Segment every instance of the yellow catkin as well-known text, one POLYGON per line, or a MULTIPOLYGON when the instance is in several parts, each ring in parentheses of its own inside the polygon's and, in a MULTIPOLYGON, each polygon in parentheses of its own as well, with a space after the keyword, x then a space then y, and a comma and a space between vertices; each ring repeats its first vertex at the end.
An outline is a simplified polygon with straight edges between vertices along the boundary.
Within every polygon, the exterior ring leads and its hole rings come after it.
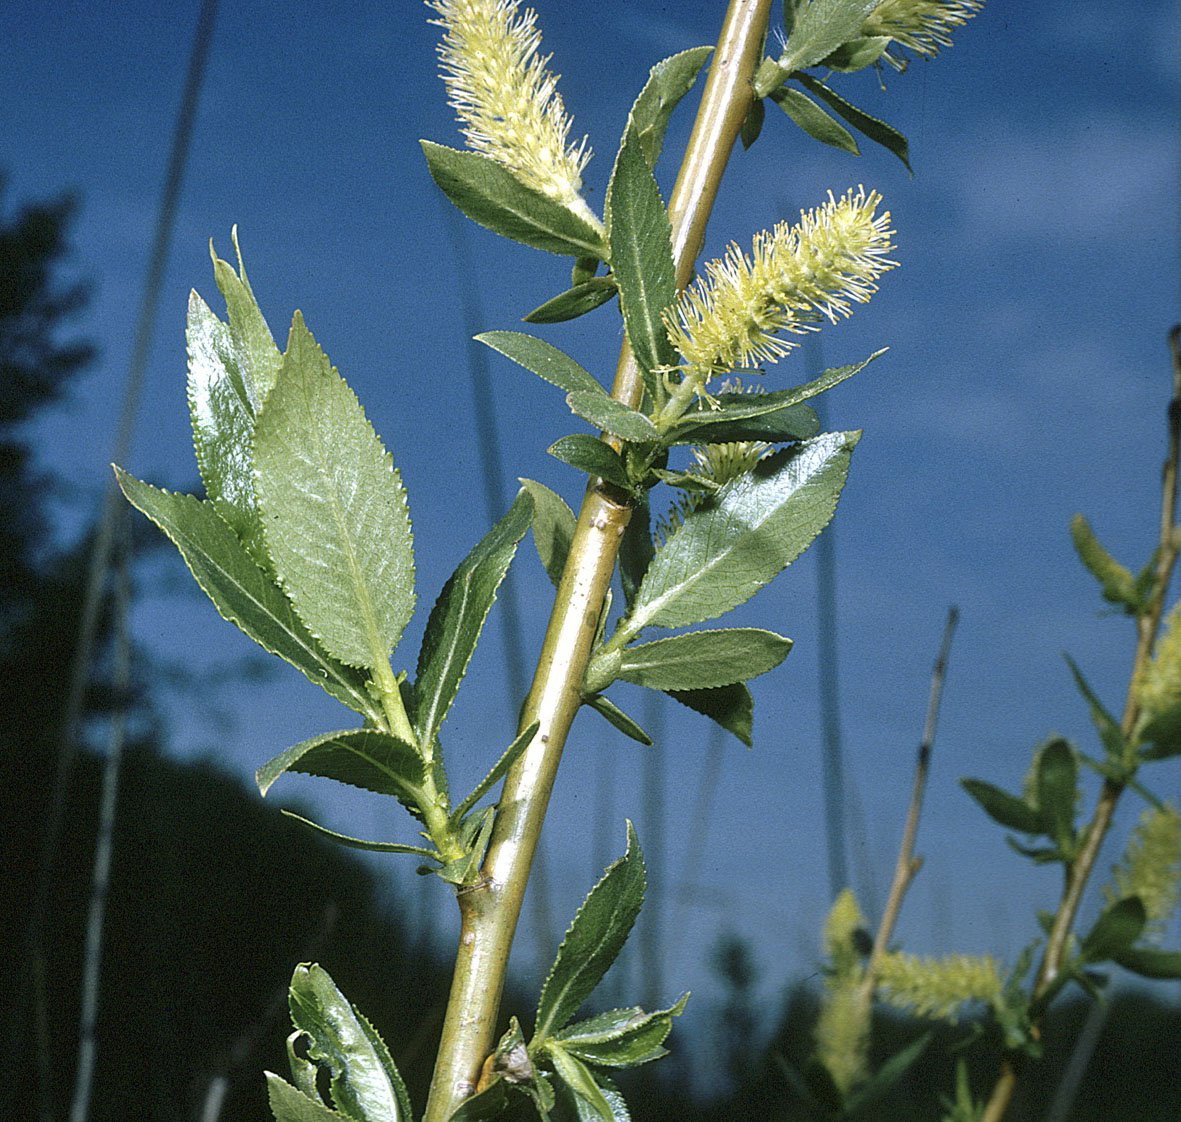
POLYGON ((843 1095, 866 1075, 870 1022, 870 1007, 860 996, 858 980, 839 981, 832 979, 826 988, 814 1032, 817 1059, 821 1062, 843 1095))
POLYGON ((1170 611, 1156 646, 1153 658, 1144 668, 1136 683, 1136 696, 1146 723, 1181 705, 1181 602, 1170 611))
POLYGON ((798 344, 777 336, 815 330, 823 318, 832 322, 851 313, 853 303, 866 303, 877 289, 876 278, 897 264, 887 258, 893 247, 889 212, 876 214, 882 196, 861 186, 836 199, 830 191, 828 202, 802 215, 794 227, 782 223, 755 236, 750 257, 733 243, 724 256, 706 263, 703 274, 664 315, 671 342, 683 358, 683 375, 696 389, 715 376, 777 360, 798 344))
POLYGON ((1181 900, 1181 815, 1176 806, 1167 803, 1159 807, 1149 807, 1143 813, 1128 842, 1119 864, 1113 868, 1112 883, 1106 887, 1105 893, 1109 904, 1130 896, 1138 896, 1144 906, 1148 921, 1146 936, 1156 940, 1164 934, 1165 926, 1181 900))
POLYGON ((954 1020, 960 1006, 968 1001, 998 1002, 1003 988, 996 962, 991 956, 952 955, 941 958, 926 958, 903 953, 890 953, 883 956, 878 965, 878 985, 880 994, 892 1005, 924 1016, 954 1020))
POLYGON ((519 0, 426 0, 441 18, 433 21, 445 30, 438 49, 441 73, 468 145, 500 163, 523 183, 577 211, 598 226, 598 221, 581 198, 582 173, 591 154, 585 140, 568 144, 571 123, 557 89, 557 77, 547 69, 550 56, 539 56, 541 36, 533 9, 520 10, 519 0))
MULTIPOLYGON (((981 10, 984 0, 882 0, 869 15, 862 29, 863 35, 873 37, 887 37, 916 54, 930 58, 937 55, 940 48, 952 46, 951 32, 964 24, 981 10)), ((882 57, 899 71, 905 67, 905 60, 893 57, 888 52, 882 57)))

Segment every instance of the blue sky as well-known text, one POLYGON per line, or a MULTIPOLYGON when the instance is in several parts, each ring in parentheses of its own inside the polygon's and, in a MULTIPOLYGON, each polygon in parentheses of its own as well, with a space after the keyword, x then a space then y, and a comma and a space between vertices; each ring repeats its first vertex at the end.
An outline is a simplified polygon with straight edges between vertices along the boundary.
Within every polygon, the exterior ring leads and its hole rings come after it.
MULTIPOLYGON (((991 950, 1010 959, 1033 931, 1032 910, 1056 899, 1056 873, 1023 865, 957 786, 961 774, 1018 784, 1031 745, 1055 730, 1093 742, 1060 654, 1069 649, 1113 708, 1121 705, 1133 638, 1126 623, 1106 615, 1066 536, 1070 516, 1081 508, 1116 555, 1138 566, 1154 541, 1168 367, 1164 333, 1179 316, 1178 5, 1157 0, 1127 7, 1058 1, 1027 7, 990 3, 939 60, 877 82, 871 71, 835 82, 839 91, 908 134, 917 176, 867 144, 860 159, 815 145, 772 109, 759 144, 734 156, 707 241, 707 254, 858 182, 881 190, 895 218, 899 262, 871 304, 820 337, 828 365, 851 362, 888 343, 891 352, 826 402, 831 425, 865 430, 835 525, 846 762, 864 820, 865 850, 854 856, 884 891, 901 825, 935 649, 948 603, 962 608, 920 849, 928 859, 898 932, 912 950, 991 950)), ((449 220, 418 151, 418 137, 459 144, 434 66, 435 33, 414 1, 300 7, 260 0, 222 7, 213 45, 130 469, 155 482, 184 487, 197 478, 185 417, 183 323, 188 289, 215 296, 206 248, 211 236, 225 256, 237 222, 253 284, 280 339, 296 306, 357 392, 410 488, 423 608, 486 524, 449 220)), ((94 301, 78 329, 98 343, 102 359, 68 406, 36 429, 43 461, 70 484, 60 510, 63 536, 75 530, 103 487, 172 123, 198 5, 18 3, 0 51, 0 165, 9 173, 9 203, 76 189, 82 198, 72 268, 94 284, 94 301)), ((727 745, 703 866, 685 886, 685 851, 709 734, 702 721, 671 709, 664 718, 669 832, 663 857, 666 899, 693 890, 683 910, 663 913, 678 929, 663 968, 668 996, 691 984, 702 993, 687 1018, 704 1015, 713 991, 701 963, 722 930, 751 938, 768 995, 812 968, 825 900, 813 559, 807 555, 740 614, 797 639, 786 666, 756 685, 756 749, 727 745)), ((590 198, 598 205, 628 105, 657 58, 714 39, 722 5, 605 0, 596 5, 541 4, 541 24, 576 130, 591 135, 590 198)), ((213 755, 244 776, 290 742, 349 723, 349 715, 285 667, 269 678, 222 686, 214 699, 171 698, 167 714, 177 752, 213 755)), ((545 835, 556 916, 568 917, 593 878, 597 782, 609 774, 618 848, 630 815, 644 840, 640 752, 588 712, 578 718, 545 835)), ((138 637, 163 658, 216 670, 251 647, 185 587, 180 562, 154 565, 135 616, 138 637)), ((543 451, 573 426, 558 394, 500 359, 489 364, 508 475, 537 477, 576 502, 581 482, 543 451)), ((504 328, 565 285, 567 263, 470 229, 484 327, 504 328)), ((502 687, 495 615, 445 741, 457 775, 472 777, 506 743, 516 705, 502 687)), ((375 837, 408 838, 409 820, 367 799, 292 782, 332 826, 375 837)), ((618 318, 608 309, 545 334, 608 381, 619 339, 618 318)), ((515 568, 529 653, 539 644, 550 588, 528 547, 515 568)), ((431 914, 449 945, 453 910, 440 884, 395 872, 405 906, 431 914)), ((799 351, 766 375, 773 389, 806 379, 799 351)), ((394 661, 412 664, 419 632, 413 625, 394 661)), ((675 154, 691 119, 683 110, 665 151, 675 154)), ((1158 781, 1177 794, 1181 769, 1168 766, 1158 781)), ((639 714, 644 702, 619 690, 620 701, 639 714)))

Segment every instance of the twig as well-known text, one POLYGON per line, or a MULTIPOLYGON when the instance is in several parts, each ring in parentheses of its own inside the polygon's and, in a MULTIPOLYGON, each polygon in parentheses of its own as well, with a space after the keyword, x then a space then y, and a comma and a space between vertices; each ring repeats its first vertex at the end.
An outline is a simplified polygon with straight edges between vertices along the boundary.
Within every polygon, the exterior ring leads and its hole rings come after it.
POLYGON ((906 894, 922 863, 922 859, 915 857, 914 852, 936 731, 941 699, 951 645, 958 620, 958 609, 954 606, 949 609, 938 655, 934 665, 926 717, 921 741, 918 749, 913 786, 906 822, 890 891, 877 931, 862 983, 862 1000, 868 1002, 872 997, 880 962, 887 950, 906 894))
MULTIPOLYGON (((1126 738, 1131 735, 1141 714, 1136 685, 1153 651, 1178 553, 1175 538, 1178 477, 1181 466, 1181 324, 1172 328, 1168 336, 1172 360, 1172 393, 1167 412, 1168 448, 1162 471, 1162 500, 1155 586, 1151 600, 1137 620, 1137 644, 1120 728, 1126 738)), ((1034 1003, 1043 998, 1056 983, 1081 902, 1125 784, 1108 778, 1101 789, 1092 819, 1084 831, 1084 840, 1078 855, 1068 867, 1065 887, 1051 930, 1033 990, 1034 1003)), ((1005 1057, 981 1122, 1000 1122, 1009 1106, 1019 1075, 1012 1057, 1005 1057)), ((1034 1033, 1040 1030, 1040 1019, 1034 1023, 1034 1033)))

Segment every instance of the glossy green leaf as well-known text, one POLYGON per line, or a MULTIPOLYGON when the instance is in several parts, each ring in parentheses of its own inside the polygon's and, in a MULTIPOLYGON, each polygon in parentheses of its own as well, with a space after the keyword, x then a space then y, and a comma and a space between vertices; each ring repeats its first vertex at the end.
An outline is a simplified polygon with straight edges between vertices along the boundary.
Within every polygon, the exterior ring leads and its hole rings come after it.
POLYGON ((236 535, 209 502, 152 487, 115 468, 118 482, 128 500, 165 532, 179 550, 194 577, 222 615, 267 650, 291 663, 311 680, 351 708, 375 721, 379 714, 360 674, 327 654, 295 614, 287 597, 252 560, 236 535))
POLYGON ((827 391, 861 371, 884 353, 883 349, 876 352, 860 363, 828 369, 812 381, 794 388, 762 394, 744 393, 726 393, 718 395, 716 408, 707 402, 699 402, 688 410, 678 421, 671 435, 675 443, 721 442, 709 430, 716 426, 724 430, 725 426, 785 411, 827 391), (689 441, 685 434, 690 434, 695 438, 689 441))
POLYGON ((725 730, 731 733, 748 747, 753 747, 753 699, 749 689, 743 682, 718 688, 681 691, 665 691, 675 700, 712 720, 725 730))
POLYGON ((783 85, 771 93, 770 98, 797 126, 814 139, 833 147, 858 155, 860 151, 854 136, 815 102, 799 90, 783 85))
POLYGON ((455 810, 452 816, 455 821, 461 820, 495 785, 507 772, 532 741, 539 727, 539 722, 534 721, 520 732, 485 776, 455 810))
POLYGON ((646 886, 646 874, 642 854, 632 826, 628 821, 627 830, 628 841, 625 855, 611 865, 583 902, 568 930, 541 991, 535 1027, 535 1039, 544 1040, 568 1023, 596 987, 623 947, 642 905, 646 886))
POLYGON ((555 589, 560 582, 573 537, 576 523, 575 515, 564 499, 543 484, 526 478, 519 481, 533 498, 533 538, 539 558, 555 589))
POLYGON ((282 814, 323 837, 348 848, 371 852, 393 853, 413 855, 428 859, 438 859, 438 853, 424 847, 398 843, 371 841, 357 838, 334 831, 289 810, 283 809, 282 814))
POLYGON ((1091 929, 1081 942, 1079 950, 1080 957, 1084 962, 1091 963, 1107 961, 1129 950, 1141 935, 1147 922, 1144 906, 1139 897, 1131 896, 1122 899, 1104 909, 1091 929))
POLYGON ((823 59, 824 68, 850 73, 862 70, 876 63, 889 47, 892 39, 888 36, 869 36, 851 40, 823 59))
POLYGON ((682 1013, 689 996, 686 992, 671 1008, 648 1013, 638 1007, 612 1010, 569 1026, 554 1035, 566 1051, 584 1061, 599 1066, 624 1068, 638 1066, 668 1054, 662 1046, 672 1028, 672 1019, 682 1013))
POLYGON ((883 147, 894 155, 911 171, 908 140, 903 134, 885 122, 858 108, 824 84, 806 74, 797 74, 796 78, 812 93, 826 103, 840 116, 870 140, 883 147))
POLYGON ((645 574, 655 554, 655 544, 652 537, 650 508, 646 493, 634 506, 620 545, 618 560, 623 593, 629 611, 645 574))
POLYGON ((831 519, 847 476, 850 458, 860 433, 828 433, 763 459, 750 474, 740 477, 687 516, 658 551, 641 584, 627 627, 634 634, 648 626, 673 627, 687 626, 722 615, 748 599, 798 557, 831 519))
POLYGON ((867 17, 881 0, 813 0, 796 13, 791 31, 778 65, 788 73, 815 66, 847 42, 858 38, 867 17))
POLYGON ((195 291, 190 296, 186 327, 188 362, 187 392, 195 451, 206 494, 258 564, 265 569, 270 567, 254 493, 252 447, 255 414, 242 371, 243 362, 227 325, 218 318, 195 291))
POLYGON ((606 276, 591 278, 576 285, 545 302, 523 317, 524 321, 529 323, 546 324, 569 321, 584 315, 610 301, 618 291, 614 278, 606 276))
POLYGON ((553 1063, 556 1074, 575 1096, 591 1109, 593 1117, 603 1122, 617 1122, 618 1115, 604 1095, 593 1075, 583 1062, 558 1045, 551 1045, 548 1052, 553 1063))
POLYGON ((572 412, 588 421, 597 428, 631 442, 642 442, 655 441, 659 435, 657 429, 648 417, 616 400, 600 388, 590 391, 577 391, 566 394, 566 402, 572 412))
POLYGON ((650 735, 636 722, 603 694, 595 693, 584 698, 584 703, 602 716, 619 731, 631 739, 646 746, 651 746, 654 742, 650 735))
POLYGON ((331 1093, 336 1108, 359 1122, 412 1122, 412 1109, 406 1089, 383 1041, 370 1024, 339 991, 326 971, 316 964, 297 966, 288 993, 293 1023, 309 1036, 309 1057, 328 1067, 331 1093))
POLYGON ((995 822, 1001 825, 1025 834, 1037 835, 1045 832, 1044 822, 1038 811, 1023 800, 985 781, 974 779, 962 779, 961 783, 965 790, 995 822))
POLYGON ((1046 832, 1065 855, 1073 848, 1075 835, 1074 824, 1078 795, 1078 767, 1074 752, 1069 743, 1059 737, 1045 745, 1038 758, 1036 784, 1039 812, 1046 832))
POLYGON ((751 104, 740 130, 739 137, 744 149, 749 150, 761 134, 765 120, 766 111, 764 98, 756 98, 751 104))
POLYGON ((1081 670, 1070 656, 1065 655, 1066 660, 1070 668, 1077 687, 1087 703, 1091 717, 1110 760, 1117 763, 1123 761, 1125 752, 1125 741, 1119 723, 1104 706, 1089 684, 1081 670))
POLYGON ((635 135, 639 141, 644 158, 650 168, 654 168, 658 160, 671 114, 682 99, 692 88, 701 70, 713 49, 710 45, 689 49, 665 58, 651 68, 648 79, 632 107, 629 115, 627 130, 635 135))
POLYGON ((276 1122, 358 1122, 309 1097, 273 1073, 266 1072, 269 1106, 276 1122))
POLYGON ((255 435, 256 486, 268 549, 280 579, 304 624, 340 662, 372 670, 386 663, 412 614, 415 601, 412 537, 405 493, 398 474, 353 393, 329 361, 296 312, 279 379, 258 419, 255 435))
POLYGON ((642 152, 641 141, 630 131, 621 146, 607 193, 608 232, 613 272, 619 288, 622 313, 630 346, 645 375, 650 393, 655 397, 657 381, 654 370, 675 365, 677 356, 670 345, 661 313, 676 300, 677 290, 671 243, 671 228, 660 190, 642 152))
POLYGON ((597 438, 586 434, 572 434, 557 441, 546 450, 556 459, 590 475, 600 477, 622 488, 630 489, 631 482, 622 459, 612 448, 597 438))
POLYGON ((315 1062, 310 1059, 296 1048, 297 1043, 306 1048, 307 1035, 297 1028, 287 1036, 286 1049, 294 1086, 305 1095, 317 1101, 321 1101, 318 1085, 318 1068, 315 1062))
POLYGON ((497 1077, 482 1091, 463 1102, 450 1117, 449 1122, 484 1122, 501 1117, 509 1105, 510 1099, 509 1088, 504 1079, 497 1077))
POLYGON ((1127 568, 1115 560, 1097 539, 1087 519, 1082 514, 1076 514, 1072 519, 1070 529, 1073 543, 1082 563, 1100 584, 1104 599, 1135 615, 1140 610, 1141 600, 1136 579, 1127 568))
POLYGON ((289 771, 324 777, 381 794, 392 795, 416 812, 424 777, 422 759, 413 747, 378 729, 363 728, 322 734, 294 745, 273 758, 256 771, 256 781, 261 794, 265 796, 276 780, 289 771))
MULTIPOLYGON (((784 407, 752 417, 710 422, 693 428, 678 429, 672 443, 695 445, 749 441, 758 441, 770 444, 790 442, 808 439, 820 433, 820 424, 816 412, 807 405, 799 404, 784 407)), ((730 395, 720 395, 719 399, 730 395)), ((720 407, 725 408, 724 401, 720 407)))
POLYGON ((455 206, 476 223, 514 241, 560 255, 608 260, 609 252, 599 232, 580 215, 538 191, 526 186, 496 161, 479 153, 460 151, 423 140, 421 144, 432 178, 455 206))
POLYGON ((1125 968, 1144 977, 1156 979, 1181 979, 1181 951, 1169 951, 1140 947, 1129 947, 1112 955, 1113 960, 1125 968))
POLYGON ((846 1110, 850 1115, 862 1110, 879 1100, 899 1081, 921 1056, 931 1042, 933 1034, 929 1031, 892 1056, 867 1080, 854 1088, 845 1101, 846 1110))
POLYGON ((463 680, 488 615, 519 543, 533 522, 533 500, 528 491, 522 490, 502 519, 481 539, 448 579, 428 619, 417 664, 413 709, 414 726, 420 745, 432 745, 463 680))
POLYGON ((488 346, 567 393, 577 392, 594 393, 609 396, 598 381, 575 360, 554 346, 527 333, 507 331, 489 331, 474 336, 476 340, 488 346))
POLYGON ((776 667, 786 658, 792 647, 792 641, 773 632, 755 628, 733 628, 692 632, 624 648, 618 677, 644 687, 663 690, 693 690, 718 688, 754 678, 776 667))

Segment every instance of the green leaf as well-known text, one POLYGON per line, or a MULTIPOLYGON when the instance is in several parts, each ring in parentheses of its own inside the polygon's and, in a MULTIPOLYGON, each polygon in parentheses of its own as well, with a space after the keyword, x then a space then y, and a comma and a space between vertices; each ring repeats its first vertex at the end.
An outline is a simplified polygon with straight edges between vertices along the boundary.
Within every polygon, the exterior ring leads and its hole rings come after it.
POLYGON ((487 807, 467 817, 461 826, 461 839, 465 849, 463 856, 447 862, 439 870, 434 870, 444 881, 460 886, 475 883, 490 841, 495 815, 495 807, 487 807))
POLYGON ((659 434, 650 419, 613 398, 600 388, 593 391, 578 391, 567 394, 566 403, 574 414, 588 421, 596 427, 629 442, 644 442, 655 441, 659 434))
POLYGON ((642 152, 641 142, 630 132, 625 136, 607 191, 608 232, 613 272, 619 287, 622 314, 630 346, 646 376, 650 394, 656 399, 657 378, 652 374, 657 368, 676 365, 676 356, 669 342, 661 313, 676 300, 677 290, 671 243, 671 228, 660 190, 642 152))
POLYGON ((356 398, 295 312, 280 377, 258 419, 255 436, 256 485, 267 544, 278 575, 302 620, 332 655, 347 664, 374 670, 385 665, 413 612, 415 600, 412 537, 405 494, 399 476, 356 398))
POLYGON ((557 441, 547 449, 548 453, 560 461, 593 476, 598 476, 624 489, 630 489, 632 485, 624 462, 612 448, 597 438, 587 434, 572 434, 557 441))
POLYGON ((928 1032, 892 1056, 866 1081, 855 1088, 846 1099, 845 1106, 848 1113, 852 1115, 879 1100, 898 1082, 920 1057, 932 1040, 933 1033, 928 1032))
MULTIPOLYGON (((821 428, 816 412, 807 405, 798 404, 785 406, 753 417, 709 421, 694 428, 678 428, 671 443, 695 445, 749 441, 759 441, 770 444, 805 440, 817 435, 821 428)), ((717 396, 720 409, 726 410, 726 400, 732 396, 726 394, 717 396)), ((762 395, 732 395, 736 397, 762 395)))
POLYGON ((359 1122, 412 1122, 412 1109, 406 1089, 383 1041, 366 1019, 341 994, 326 971, 316 964, 297 966, 288 993, 293 1023, 308 1035, 310 1057, 328 1067, 332 1098, 338 1109, 359 1122))
POLYGON ((858 38, 867 17, 881 0, 813 0, 797 13, 779 65, 787 73, 805 69, 816 65, 846 43, 858 38))
POLYGON ((1073 850, 1075 836, 1074 823, 1078 793, 1077 777, 1078 769, 1074 752, 1069 743, 1059 737, 1046 744, 1038 758, 1036 785, 1039 811, 1045 831, 1065 856, 1073 850))
POLYGON ((1080 957, 1084 962, 1091 963, 1107 961, 1129 950, 1143 932, 1147 919, 1143 903, 1137 895, 1122 899, 1104 909, 1089 933, 1082 940, 1079 951, 1080 957))
POLYGON ((717 688, 756 677, 776 667, 786 658, 792 647, 792 641, 773 632, 755 628, 734 628, 692 632, 624 648, 618 677, 644 687, 663 690, 692 690, 717 688))
POLYGON ((1087 519, 1081 514, 1076 514, 1072 519, 1070 529, 1073 543, 1080 558, 1084 565, 1100 584, 1104 599, 1122 608, 1130 614, 1136 615, 1143 606, 1136 580, 1128 569, 1113 558, 1097 539, 1087 519))
POLYGON ((739 134, 744 150, 749 150, 761 134, 765 120, 765 101, 761 98, 756 98, 752 102, 744 119, 739 134))
POLYGON ((282 809, 282 814, 318 834, 348 848, 372 852, 408 854, 438 861, 439 856, 435 851, 423 847, 398 843, 371 841, 357 838, 331 830, 290 810, 282 809))
POLYGON ((632 107, 629 115, 627 130, 637 136, 647 165, 653 169, 659 157, 670 118, 677 105, 692 88, 700 71, 713 50, 709 45, 689 49, 665 58, 651 68, 648 79, 632 107))
POLYGON ((306 740, 287 749, 260 767, 255 774, 260 793, 265 796, 275 781, 288 771, 323 777, 378 793, 396 797, 416 813, 424 777, 422 759, 414 748, 391 735, 378 729, 364 728, 327 733, 306 740))
POLYGON ((961 779, 961 783, 966 791, 994 821, 1005 827, 1026 834, 1035 835, 1044 833, 1046 828, 1040 812, 1023 800, 985 781, 974 779, 961 779))
POLYGON ((631 821, 627 825, 627 848, 624 856, 612 864, 587 896, 567 931, 541 992, 535 1027, 535 1039, 545 1040, 566 1024, 590 995, 620 952, 641 908, 646 886, 645 866, 631 821))
POLYGON ((675 700, 712 720, 725 730, 730 732, 748 747, 753 747, 753 699, 745 682, 719 688, 682 691, 665 691, 675 700))
POLYGON ((717 408, 701 401, 686 411, 678 421, 672 433, 674 443, 721 442, 709 430, 716 426, 723 427, 737 422, 778 413, 800 404, 834 387, 862 370, 887 350, 882 348, 860 363, 828 369, 811 382, 791 389, 763 394, 729 393, 717 395, 717 408), (694 439, 690 440, 683 433, 691 433, 694 439))
POLYGON ((782 86, 769 95, 772 101, 799 127, 808 135, 821 142, 859 156, 860 150, 853 135, 805 94, 793 88, 782 86))
POLYGON ((450 1117, 449 1122, 483 1122, 500 1117, 509 1106, 510 1098, 508 1085, 502 1077, 497 1077, 482 1091, 463 1102, 450 1117))
POLYGON ((1077 687, 1087 703, 1091 717, 1110 760, 1119 763, 1124 760, 1126 744, 1119 724, 1104 706, 1089 684, 1078 666, 1069 655, 1065 655, 1077 687))
POLYGON ((670 1008, 649 1013, 638 1007, 611 1010, 563 1029, 553 1037, 567 1052, 586 1062, 599 1066, 623 1068, 638 1066, 668 1054, 662 1046, 672 1028, 672 1019, 682 1013, 689 996, 687 992, 670 1008))
POLYGON ((877 62, 889 47, 892 39, 888 36, 869 36, 851 40, 822 60, 825 67, 830 69, 848 73, 860 71, 877 62))
POLYGON ((453 820, 460 821, 507 772, 531 742, 539 727, 539 722, 535 721, 521 731, 485 776, 455 810, 452 816, 453 820))
POLYGON ((720 616, 748 599, 799 556, 831 519, 847 475, 850 457, 860 433, 828 433, 763 459, 750 473, 739 478, 689 514, 658 551, 643 580, 627 626, 633 635, 646 626, 682 627, 720 616))
POLYGON ((651 518, 646 491, 642 498, 637 501, 633 509, 621 542, 618 559, 623 594, 629 611, 645 574, 655 554, 655 546, 650 528, 651 518))
POLYGON ((1136 735, 1138 742, 1149 745, 1141 749, 1140 754, 1144 760, 1162 760, 1181 755, 1181 705, 1173 705, 1155 716, 1137 729, 1136 735))
POLYGON ((1174 979, 1181 978, 1181 951, 1167 951, 1150 948, 1138 948, 1130 947, 1112 954, 1113 960, 1125 968, 1144 977, 1158 979, 1174 979))
POLYGON ((413 704, 414 726, 420 745, 432 745, 462 682, 486 620, 518 545, 532 522, 533 500, 528 491, 521 490, 507 513, 476 545, 447 581, 428 619, 418 660, 413 704))
POLYGON ((567 393, 580 392, 608 395, 599 382, 574 359, 549 343, 526 333, 506 331, 490 331, 475 335, 475 339, 493 349, 567 393))
POLYGON ((590 694, 584 698, 584 703, 601 715, 620 732, 631 739, 646 746, 651 746, 654 742, 650 735, 636 722, 603 694, 590 694))
POLYGON ((558 495, 545 485, 529 479, 521 479, 520 482, 533 498, 533 539, 541 562, 555 588, 559 585, 575 530, 576 518, 568 504, 558 495))
POLYGON ((374 721, 379 714, 359 673, 328 655, 296 616, 287 597, 254 562, 228 524, 219 515, 212 504, 187 495, 170 493, 142 482, 115 467, 117 479, 128 501, 158 526, 177 547, 201 589, 210 597, 220 614, 265 649, 287 661, 341 702, 374 721))
POLYGON ((460 151, 422 140, 421 144, 432 178, 454 205, 475 222, 509 239, 556 254, 578 257, 592 256, 605 261, 609 259, 609 252, 600 233, 584 218, 560 203, 525 185, 493 159, 477 153, 460 151))
POLYGON ((569 321, 588 313, 611 300, 618 290, 614 277, 593 277, 576 285, 545 302, 523 317, 526 323, 546 324, 569 321))
POLYGON ((590 1071, 581 1061, 561 1047, 551 1043, 548 1053, 553 1062, 556 1074, 569 1089, 593 1111, 593 1116, 604 1122, 617 1122, 618 1115, 606 1098, 590 1071))
POLYGON ((258 564, 265 569, 270 568, 254 493, 252 451, 255 415, 242 371, 242 359, 237 351, 229 327, 220 321, 195 291, 190 296, 186 328, 188 359, 187 393, 196 455, 206 494, 258 564))
POLYGON ((269 1105, 276 1122, 357 1122, 309 1097, 276 1075, 268 1071, 265 1075, 267 1083, 269 1105))
POLYGON ((796 78, 811 92, 825 102, 840 116, 869 139, 883 147, 897 157, 910 170, 908 139, 900 132, 879 119, 855 106, 827 86, 806 74, 797 74, 796 78))

